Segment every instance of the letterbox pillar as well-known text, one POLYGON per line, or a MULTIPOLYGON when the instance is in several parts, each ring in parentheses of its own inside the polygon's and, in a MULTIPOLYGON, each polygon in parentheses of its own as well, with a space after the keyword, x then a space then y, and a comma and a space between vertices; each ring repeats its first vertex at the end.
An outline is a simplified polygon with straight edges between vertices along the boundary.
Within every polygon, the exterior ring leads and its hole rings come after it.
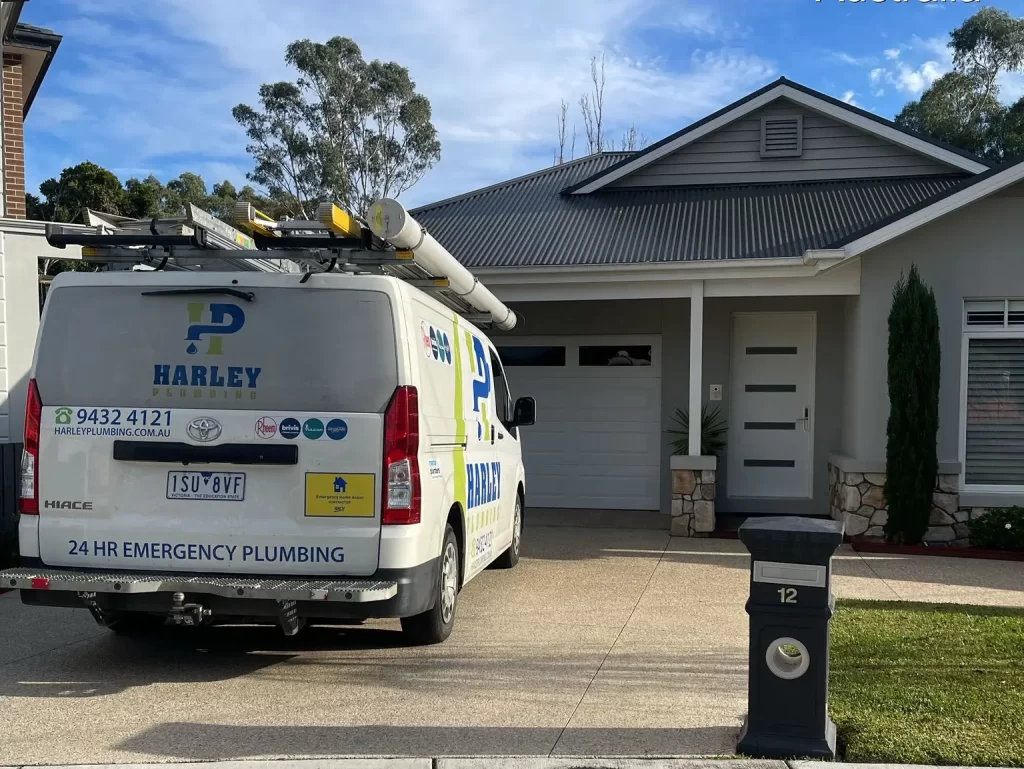
POLYGON ((766 758, 835 757, 835 725, 827 715, 829 637, 828 626, 835 606, 831 590, 831 558, 843 540, 842 522, 798 517, 749 518, 739 529, 740 539, 752 555, 750 596, 746 607, 750 621, 748 711, 737 749, 740 754, 766 758))

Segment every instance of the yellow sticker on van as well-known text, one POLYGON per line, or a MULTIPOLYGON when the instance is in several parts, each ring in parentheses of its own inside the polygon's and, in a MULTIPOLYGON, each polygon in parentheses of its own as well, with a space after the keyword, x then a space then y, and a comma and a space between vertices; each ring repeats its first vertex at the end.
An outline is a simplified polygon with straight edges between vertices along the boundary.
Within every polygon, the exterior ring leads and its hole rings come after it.
POLYGON ((375 474, 356 473, 305 473, 305 517, 374 517, 375 474))

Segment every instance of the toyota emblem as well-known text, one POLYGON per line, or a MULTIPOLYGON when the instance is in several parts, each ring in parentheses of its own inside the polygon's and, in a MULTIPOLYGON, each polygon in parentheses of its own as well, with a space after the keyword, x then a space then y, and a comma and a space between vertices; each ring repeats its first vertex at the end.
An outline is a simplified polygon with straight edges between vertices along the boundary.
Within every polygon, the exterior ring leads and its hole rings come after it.
POLYGON ((200 442, 207 442, 215 440, 221 435, 222 429, 220 423, 209 417, 199 417, 189 422, 186 429, 188 435, 193 439, 200 442))

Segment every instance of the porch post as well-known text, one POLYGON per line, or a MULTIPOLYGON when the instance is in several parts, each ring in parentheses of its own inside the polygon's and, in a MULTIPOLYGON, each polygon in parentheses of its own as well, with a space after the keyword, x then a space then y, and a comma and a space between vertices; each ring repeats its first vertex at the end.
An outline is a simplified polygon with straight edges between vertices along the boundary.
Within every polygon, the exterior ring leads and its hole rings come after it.
POLYGON ((701 456, 701 421, 702 391, 703 325, 704 281, 693 281, 690 305, 689 389, 689 399, 688 412, 689 416, 688 455, 693 456, 701 456))

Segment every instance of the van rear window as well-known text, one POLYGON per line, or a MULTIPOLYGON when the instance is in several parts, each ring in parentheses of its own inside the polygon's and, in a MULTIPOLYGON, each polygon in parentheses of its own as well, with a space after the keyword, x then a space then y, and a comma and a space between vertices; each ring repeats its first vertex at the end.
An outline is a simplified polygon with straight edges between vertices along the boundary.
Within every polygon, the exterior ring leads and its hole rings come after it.
POLYGON ((379 291, 252 287, 253 302, 222 294, 143 295, 147 291, 162 292, 172 286, 67 286, 51 290, 45 309, 36 364, 36 378, 44 404, 274 411, 383 412, 398 382, 394 319, 389 297, 379 291))

